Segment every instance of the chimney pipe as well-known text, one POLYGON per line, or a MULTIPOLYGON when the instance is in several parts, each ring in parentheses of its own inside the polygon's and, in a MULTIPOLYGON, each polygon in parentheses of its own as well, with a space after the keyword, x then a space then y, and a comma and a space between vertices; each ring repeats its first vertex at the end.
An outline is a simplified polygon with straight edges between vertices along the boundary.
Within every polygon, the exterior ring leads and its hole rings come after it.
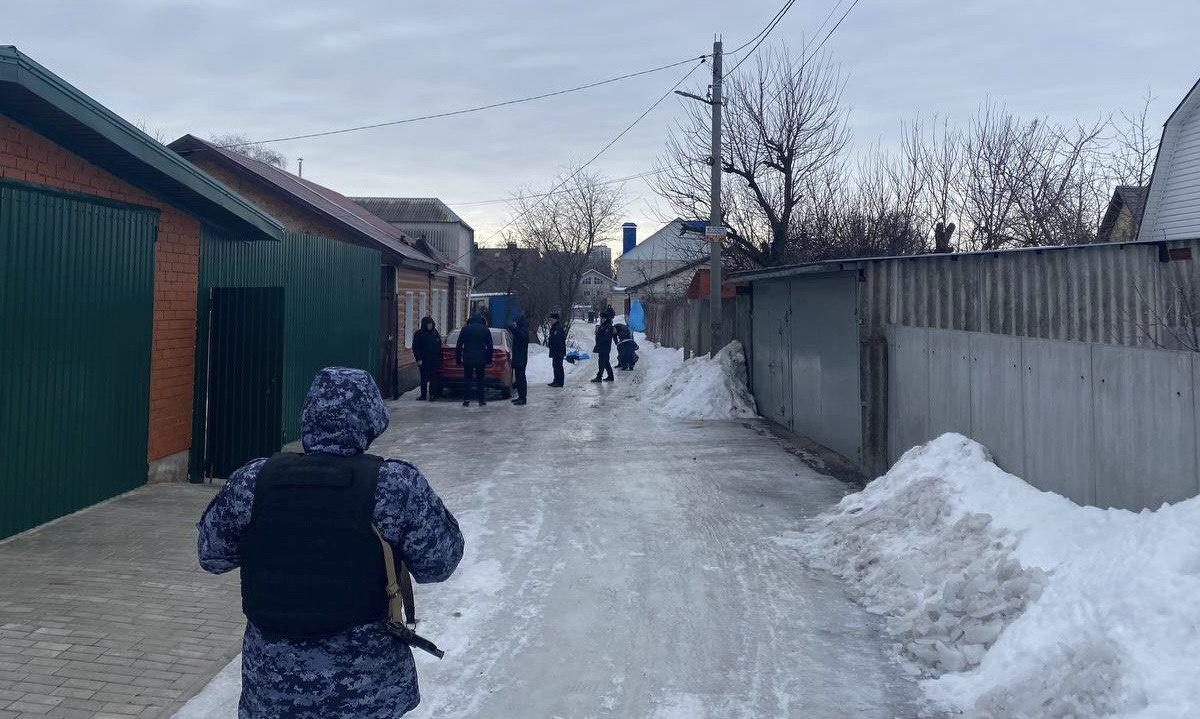
POLYGON ((632 222, 627 222, 622 225, 623 241, 623 253, 628 252, 636 246, 637 242, 637 225, 632 222))

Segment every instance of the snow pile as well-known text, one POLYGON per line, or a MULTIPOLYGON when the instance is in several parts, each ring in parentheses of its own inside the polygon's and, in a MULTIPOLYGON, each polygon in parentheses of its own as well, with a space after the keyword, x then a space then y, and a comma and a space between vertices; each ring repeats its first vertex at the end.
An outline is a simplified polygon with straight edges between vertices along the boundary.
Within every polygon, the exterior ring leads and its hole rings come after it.
MULTIPOLYGON (((531 344, 528 347, 528 362, 526 370, 526 376, 527 382, 532 384, 541 383, 549 383, 553 381, 553 367, 548 348, 544 345, 531 344)), ((570 363, 564 362, 564 375, 569 375, 580 365, 570 363)))
POLYGON ((755 402, 746 384, 746 364, 742 345, 735 340, 712 357, 704 356, 695 357, 675 366, 669 373, 652 376, 641 400, 657 411, 672 417, 688 419, 731 419, 757 416, 755 402))
POLYGON ((1040 491, 993 465, 985 447, 958 434, 948 434, 906 453, 889 472, 814 521, 807 533, 809 561, 848 580, 872 612, 886 615, 903 655, 930 678, 923 685, 933 699, 974 717, 1200 717, 1200 664, 1195 655, 1200 623, 1200 498, 1140 513, 1078 506, 1060 495, 1040 491))

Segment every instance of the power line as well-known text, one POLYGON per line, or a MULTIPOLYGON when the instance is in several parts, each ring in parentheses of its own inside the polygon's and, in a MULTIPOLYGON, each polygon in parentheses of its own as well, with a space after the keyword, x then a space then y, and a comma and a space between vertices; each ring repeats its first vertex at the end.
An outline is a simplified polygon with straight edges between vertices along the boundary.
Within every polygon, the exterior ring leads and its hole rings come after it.
POLYGON ((794 2, 794 0, 789 0, 776 13, 768 24, 755 35, 738 47, 726 54, 732 55, 736 54, 770 32, 794 2))
POLYGON ((543 194, 535 203, 514 217, 483 240, 480 244, 486 243, 517 222, 539 206, 545 198, 556 193, 614 145, 652 111, 656 108, 693 74, 704 62, 704 55, 696 65, 691 68, 673 85, 657 99, 644 111, 587 161, 577 168, 548 192, 543 194))
MULTIPOLYGON (((663 169, 652 170, 606 181, 598 184, 602 186, 618 184, 651 176, 661 174, 667 170, 663 169)), ((447 202, 448 205, 455 206, 472 206, 505 203, 510 202, 514 199, 513 198, 500 198, 487 200, 460 202, 447 202)), ((557 193, 542 193, 522 196, 528 199, 550 196, 552 194, 558 194, 568 191, 564 190, 557 193)))
POLYGON ((697 57, 610 78, 570 88, 478 106, 396 120, 311 133, 224 145, 219 146, 225 148, 236 148, 254 144, 266 144, 294 140, 315 138, 411 123, 421 121, 473 113, 577 92, 628 79, 658 72, 693 62, 704 60, 709 55, 705 54, 697 57))
MULTIPOLYGON (((840 26, 853 9, 858 5, 861 0, 854 0, 842 15, 837 22, 829 31, 810 55, 810 58, 816 54, 824 45, 829 38, 840 26)), ((834 6, 834 11, 841 4, 842 0, 838 0, 838 4, 834 6)))
MULTIPOLYGON (((769 24, 759 34, 753 46, 729 71, 722 75, 722 79, 731 75, 746 60, 753 55, 758 48, 778 25, 796 0, 788 0, 778 12, 769 24)), ((746 43, 733 52, 736 53, 746 46, 746 43)))

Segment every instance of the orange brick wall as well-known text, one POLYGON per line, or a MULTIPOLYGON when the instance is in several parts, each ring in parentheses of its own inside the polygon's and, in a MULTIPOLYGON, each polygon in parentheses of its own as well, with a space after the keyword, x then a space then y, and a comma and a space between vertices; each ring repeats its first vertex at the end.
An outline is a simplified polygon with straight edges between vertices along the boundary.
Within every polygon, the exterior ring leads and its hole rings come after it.
POLYGON ((158 200, 0 113, 0 176, 96 195, 160 209, 156 249, 153 347, 151 374, 148 460, 158 459, 189 449, 191 436, 197 288, 200 241, 200 224, 198 220, 158 200))

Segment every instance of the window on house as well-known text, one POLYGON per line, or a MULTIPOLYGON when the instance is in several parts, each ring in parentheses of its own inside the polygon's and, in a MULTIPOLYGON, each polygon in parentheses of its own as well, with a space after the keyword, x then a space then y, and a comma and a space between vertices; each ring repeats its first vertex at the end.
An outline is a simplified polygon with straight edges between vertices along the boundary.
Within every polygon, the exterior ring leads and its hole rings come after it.
POLYGON ((414 300, 414 293, 408 290, 405 294, 404 335, 404 344, 405 348, 412 349, 412 344, 414 329, 413 314, 415 309, 414 300))

